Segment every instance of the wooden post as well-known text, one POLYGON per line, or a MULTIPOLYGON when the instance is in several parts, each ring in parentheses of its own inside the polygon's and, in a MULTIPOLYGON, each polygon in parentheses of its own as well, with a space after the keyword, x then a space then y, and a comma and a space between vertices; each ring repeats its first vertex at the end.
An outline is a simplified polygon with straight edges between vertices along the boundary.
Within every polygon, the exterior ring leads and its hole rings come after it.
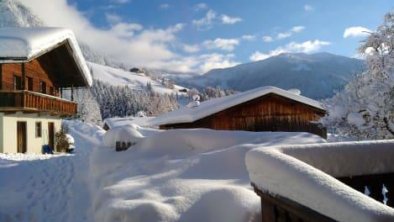
POLYGON ((23 63, 21 64, 22 80, 22 90, 26 90, 26 76, 25 67, 25 63, 23 63))
POLYGON ((74 88, 72 84, 71 89, 71 101, 74 101, 74 88))
POLYGON ((4 89, 3 88, 2 84, 3 80, 2 73, 2 64, 0 64, 0 90, 4 89))

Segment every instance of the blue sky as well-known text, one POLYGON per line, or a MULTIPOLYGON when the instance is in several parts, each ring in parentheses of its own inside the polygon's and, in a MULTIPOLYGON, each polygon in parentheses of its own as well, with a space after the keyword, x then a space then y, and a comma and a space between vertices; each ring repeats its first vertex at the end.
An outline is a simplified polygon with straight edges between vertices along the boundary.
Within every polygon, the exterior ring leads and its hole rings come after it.
MULTIPOLYGON (((394 0, 331 0, 327 1, 319 0, 246 0, 232 1, 228 0, 200 1, 170 0, 166 1, 152 0, 51 0, 49 4, 58 4, 68 8, 61 11, 72 11, 78 15, 83 23, 88 22, 91 27, 85 28, 113 35, 125 44, 122 50, 115 51, 116 46, 115 41, 109 48, 95 39, 95 35, 84 33, 82 27, 74 27, 76 22, 70 22, 70 28, 75 29, 78 36, 94 48, 99 46, 105 48, 108 55, 117 58, 126 58, 127 62, 140 66, 148 66, 186 71, 204 72, 212 68, 218 68, 263 59, 284 52, 303 52, 310 53, 324 51, 351 57, 358 55, 356 49, 368 30, 373 30, 382 23, 384 14, 389 11, 394 9, 394 0), (141 47, 146 44, 145 51, 141 47), (133 51, 140 55, 135 55, 133 51)), ((46 18, 53 25, 57 24, 53 19, 46 18)), ((61 20, 61 25, 68 25, 67 21, 61 20)))

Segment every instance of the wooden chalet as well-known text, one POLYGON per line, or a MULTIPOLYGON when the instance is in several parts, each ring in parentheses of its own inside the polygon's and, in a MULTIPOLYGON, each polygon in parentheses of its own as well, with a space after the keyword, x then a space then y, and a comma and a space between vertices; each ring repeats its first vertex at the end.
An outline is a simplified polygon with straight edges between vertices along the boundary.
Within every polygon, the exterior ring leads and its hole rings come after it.
POLYGON ((270 131, 307 132, 316 134, 326 138, 326 130, 318 124, 316 122, 327 113, 319 102, 313 100, 300 95, 295 92, 285 90, 274 87, 268 86, 258 88, 238 94, 210 100, 193 107, 184 107, 178 110, 163 115, 153 120, 153 124, 158 126, 162 129, 189 128, 208 128, 222 130, 270 131))
POLYGON ((69 30, 57 28, 0 28, 0 152, 7 153, 25 152, 40 153, 43 145, 50 145, 53 149, 56 143, 54 134, 61 128, 61 118, 73 116, 77 113, 77 104, 73 101, 73 88, 78 87, 87 87, 92 85, 92 79, 90 73, 73 33, 69 30), (71 89, 71 101, 66 99, 62 98, 63 89, 71 89))

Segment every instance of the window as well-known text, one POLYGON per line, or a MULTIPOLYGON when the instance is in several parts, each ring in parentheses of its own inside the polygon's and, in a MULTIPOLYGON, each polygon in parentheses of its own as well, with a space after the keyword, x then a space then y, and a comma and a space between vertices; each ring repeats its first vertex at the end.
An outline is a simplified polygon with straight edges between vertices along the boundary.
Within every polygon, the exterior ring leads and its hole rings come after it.
POLYGON ((29 91, 33 91, 33 78, 29 77, 27 77, 27 83, 28 89, 29 91))
POLYGON ((22 78, 20 76, 14 75, 13 82, 13 86, 14 90, 22 90, 22 78))
POLYGON ((53 87, 49 87, 49 91, 50 95, 54 95, 54 88, 53 87))
POLYGON ((38 138, 42 137, 42 123, 40 122, 36 122, 35 132, 36 138, 38 138))
POLYGON ((40 81, 40 92, 46 94, 47 90, 46 92, 46 82, 42 81, 40 81))

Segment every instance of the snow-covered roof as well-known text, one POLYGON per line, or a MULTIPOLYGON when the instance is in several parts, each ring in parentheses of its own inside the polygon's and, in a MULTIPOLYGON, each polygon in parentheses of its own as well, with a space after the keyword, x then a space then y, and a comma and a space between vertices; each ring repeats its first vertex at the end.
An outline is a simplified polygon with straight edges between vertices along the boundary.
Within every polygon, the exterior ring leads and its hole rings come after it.
POLYGON ((162 125, 180 123, 190 123, 226 109, 237 105, 260 97, 272 93, 310 106, 316 108, 320 110, 325 110, 319 102, 311 99, 291 92, 286 90, 271 86, 264 86, 240 93, 224 97, 213 99, 206 101, 200 103, 199 106, 195 106, 191 108, 187 107, 183 107, 177 110, 159 116, 151 121, 151 125, 162 125))
POLYGON ((78 43, 72 31, 64 28, 54 28, 42 27, 38 28, 0 28, 0 63, 24 62, 29 61, 45 53, 50 51, 66 41, 67 41, 72 49, 72 56, 80 70, 87 85, 92 86, 92 79, 89 68, 87 67, 86 62, 79 47, 78 43))
POLYGON ((394 172, 394 165, 392 161, 394 157, 394 140, 382 141, 348 142, 302 145, 291 145, 259 148, 249 151, 246 156, 246 164, 251 181, 264 191, 283 196, 310 208, 337 221, 358 222, 387 221, 394 221, 394 209, 387 206, 342 183, 333 177, 343 177, 389 173, 394 172))

